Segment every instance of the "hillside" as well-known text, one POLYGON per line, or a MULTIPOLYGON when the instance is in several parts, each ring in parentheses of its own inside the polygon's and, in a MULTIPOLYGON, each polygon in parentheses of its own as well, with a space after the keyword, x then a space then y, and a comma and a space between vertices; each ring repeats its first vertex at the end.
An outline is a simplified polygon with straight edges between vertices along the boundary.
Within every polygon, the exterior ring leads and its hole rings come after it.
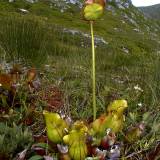
MULTIPOLYGON (((70 157, 71 153, 67 154, 73 143, 73 148, 77 150, 73 155, 74 159, 84 160, 84 156, 76 158, 75 155, 87 154, 88 151, 95 150, 97 158, 110 159, 130 159, 145 159, 151 156, 150 160, 156 159, 159 155, 159 151, 157 152, 160 136, 160 69, 160 22, 146 17, 140 10, 133 6, 131 0, 108 0, 103 17, 94 23, 96 63, 96 101, 98 122, 100 127, 93 127, 92 118, 92 74, 91 76, 92 65, 90 26, 88 22, 84 20, 82 14, 83 0, 0 0, 0 112, 0 159, 7 160, 22 159, 60 159, 66 159, 66 155, 70 157), (48 126, 50 126, 52 138, 60 142, 50 141, 50 137, 46 133, 47 130, 44 119, 45 115, 49 117, 48 126), (79 133, 70 137, 75 140, 71 140, 72 144, 65 144, 64 136, 70 133, 79 133), (120 131, 115 135, 107 124, 118 127, 120 131), (92 127, 103 132, 103 134, 96 134, 92 136, 92 127), (108 104, 116 99, 120 99, 116 103, 107 108, 108 104), (54 114, 50 117, 47 111, 59 113, 61 115, 54 114), (88 145, 91 149, 87 149, 82 152, 86 145, 86 140, 88 145), (101 140, 105 140, 105 148, 103 148, 101 140), (127 111, 123 113, 125 107, 127 111), (73 123, 74 120, 79 123, 73 123)), ((94 153, 88 153, 91 156, 95 157, 94 153)))
MULTIPOLYGON (((159 38, 158 33, 159 35, 160 26, 153 22, 147 19, 132 5, 130 1, 119 1, 109 0, 104 17, 95 24, 95 30, 96 34, 100 36, 110 45, 107 46, 114 46, 118 52, 125 52, 127 49, 127 52, 136 54, 144 52, 150 52, 154 51, 157 47, 159 42, 159 38)), ((85 34, 88 30, 88 24, 82 20, 80 13, 80 9, 82 6, 81 2, 73 1, 57 1, 51 0, 53 1, 47 1, 43 2, 43 1, 36 3, 31 3, 27 2, 17 1, 11 3, 7 3, 6 0, 3 0, 0 5, 0 9, 1 17, 6 16, 13 13, 20 17, 24 13, 21 13, 20 9, 24 9, 28 10, 28 14, 24 15, 23 18, 28 17, 33 15, 38 16, 45 19, 48 23, 52 23, 68 29, 69 30, 73 30, 82 31, 81 35, 85 34)))
MULTIPOLYGON (((82 2, 77 0, 71 1, 62 0, 60 1, 54 0, 40 1, 33 3, 23 0, 18 0, 8 3, 8 0, 3 0, 0 4, 0 38, 1 52, 6 54, 8 60, 16 61, 16 58, 23 59, 25 58, 25 63, 37 66, 42 66, 47 63, 52 64, 59 70, 54 75, 58 80, 60 76, 62 79, 66 79, 69 89, 73 90, 76 84, 74 81, 75 76, 74 75, 76 68, 83 66, 85 69, 90 68, 90 42, 90 28, 88 23, 82 19, 81 12, 82 2), (72 64, 72 66, 68 66, 68 62, 72 64), (24 8, 28 12, 24 12, 24 8)), ((141 79, 140 83, 144 88, 148 89, 145 84, 149 81, 154 82, 153 78, 156 76, 158 62, 154 61, 159 59, 160 45, 160 25, 155 21, 145 18, 141 12, 137 8, 133 6, 130 0, 109 0, 103 17, 94 24, 97 59, 97 79, 99 79, 102 86, 104 86, 109 83, 111 87, 113 86, 120 90, 126 89, 126 80, 131 85, 135 85, 141 79), (143 78, 147 76, 147 80, 143 78)), ((90 75, 87 70, 87 75, 83 75, 83 69, 78 72, 76 71, 79 77, 86 79, 86 76, 90 75)), ((83 85, 89 85, 87 82, 80 84, 79 78, 77 83, 85 88, 83 85)), ((155 79, 157 87, 159 80, 155 79)))
POLYGON ((158 4, 154 5, 145 7, 139 7, 140 10, 147 16, 151 18, 159 20, 160 18, 160 4, 158 4))

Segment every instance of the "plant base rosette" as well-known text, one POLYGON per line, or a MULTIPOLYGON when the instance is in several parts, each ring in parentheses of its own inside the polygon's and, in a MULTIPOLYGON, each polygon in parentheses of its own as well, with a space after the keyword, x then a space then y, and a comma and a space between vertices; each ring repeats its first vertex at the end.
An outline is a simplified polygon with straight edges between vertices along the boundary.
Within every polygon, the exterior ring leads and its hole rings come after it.
POLYGON ((77 121, 73 123, 68 121, 68 117, 62 117, 57 113, 53 113, 46 111, 43 112, 45 118, 47 134, 49 141, 57 145, 58 150, 60 159, 68 160, 73 159, 71 160, 97 159, 103 160, 103 159, 120 156, 120 151, 119 146, 115 144, 116 140, 116 133, 122 130, 123 126, 124 115, 123 113, 127 106, 127 102, 124 100, 116 100, 108 106, 105 114, 102 115, 97 119, 90 124, 86 124, 82 121, 77 121))

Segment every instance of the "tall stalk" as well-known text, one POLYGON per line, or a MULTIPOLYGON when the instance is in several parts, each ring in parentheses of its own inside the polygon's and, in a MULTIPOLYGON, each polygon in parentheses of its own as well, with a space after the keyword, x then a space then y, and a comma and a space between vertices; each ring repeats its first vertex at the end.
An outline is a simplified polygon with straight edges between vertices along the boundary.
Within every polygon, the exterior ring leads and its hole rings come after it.
POLYGON ((96 118, 96 69, 95 52, 94 37, 93 26, 93 22, 98 19, 103 15, 103 12, 105 8, 106 0, 85 0, 85 4, 83 9, 83 13, 84 19, 90 22, 91 35, 92 45, 92 93, 93 95, 92 99, 93 107, 93 122, 96 118))
POLYGON ((96 70, 95 65, 96 67, 95 55, 95 51, 94 38, 93 25, 93 21, 90 21, 91 34, 92 48, 92 95, 93 93, 92 97, 92 101, 93 105, 92 103, 93 107, 93 120, 97 119, 96 118, 96 70))

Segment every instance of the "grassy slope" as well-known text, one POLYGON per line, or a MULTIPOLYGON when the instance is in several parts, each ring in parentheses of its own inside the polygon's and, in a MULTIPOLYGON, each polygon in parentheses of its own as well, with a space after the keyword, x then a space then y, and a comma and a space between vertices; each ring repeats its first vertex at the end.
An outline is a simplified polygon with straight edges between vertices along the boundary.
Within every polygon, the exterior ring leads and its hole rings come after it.
POLYGON ((140 9, 143 13, 144 11, 144 15, 145 14, 152 18, 157 19, 159 20, 160 18, 160 4, 155 5, 146 7, 140 7, 140 9))
MULTIPOLYGON (((72 115, 79 118, 87 117, 92 113, 91 106, 90 62, 90 40, 80 35, 75 36, 62 32, 63 27, 79 30, 89 34, 89 27, 88 23, 82 20, 78 10, 75 8, 62 13, 56 8, 49 8, 47 4, 43 3, 38 3, 31 5, 20 1, 13 4, 9 4, 5 2, 0 2, 0 12, 1 28, 1 34, 0 43, 6 52, 12 54, 18 53, 19 56, 24 55, 26 59, 32 57, 30 60, 32 61, 34 57, 39 57, 43 60, 45 60, 40 57, 45 55, 50 56, 45 63, 50 64, 50 68, 46 78, 58 85, 61 81, 60 86, 66 94, 66 105, 70 110, 72 115), (27 15, 21 15, 16 8, 26 8, 31 12, 27 15), (85 47, 80 46, 80 42, 84 43, 85 47), (43 40, 38 41, 40 35, 43 40), (28 48, 35 48, 35 50, 29 50, 28 48), (11 27, 6 28, 6 26, 15 26, 10 28, 11 27), (16 37, 17 38, 16 45, 15 42, 16 37), (42 48, 38 46, 45 46, 42 48), (13 25, 7 25, 11 23, 13 25), (36 56, 39 54, 42 56, 36 56), (20 28, 22 29, 20 33, 20 28)), ((142 14, 138 12, 134 7, 129 10, 116 10, 116 15, 113 15, 110 11, 106 11, 102 20, 97 21, 94 26, 96 35, 102 36, 110 45, 96 47, 97 57, 97 100, 98 112, 104 111, 106 104, 115 97, 128 99, 129 106, 127 121, 129 123, 134 123, 142 121, 143 114, 147 111, 150 112, 158 118, 155 121, 155 125, 160 121, 156 112, 160 102, 158 98, 160 95, 159 81, 160 82, 159 72, 158 68, 160 67, 159 60, 159 55, 157 55, 157 51, 159 51, 159 30, 156 30, 157 26, 155 22, 145 19, 142 14), (131 16, 131 10, 135 14, 134 18, 138 25, 137 27, 125 20, 122 16, 125 12, 129 16, 131 16), (143 90, 143 92, 138 92, 133 88, 138 84, 143 90), (128 54, 123 52, 123 47, 127 48, 129 52, 128 54), (134 32, 135 27, 141 30, 141 32, 134 32), (138 107, 138 103, 142 103, 142 107, 138 107), (125 21, 124 25, 121 20, 125 21), (152 109, 155 108, 155 113, 152 109)), ((150 119, 147 120, 148 126, 150 126, 150 119)), ((150 132, 154 132, 154 129, 150 129, 150 132)), ((148 137, 154 139, 156 137, 148 137)))

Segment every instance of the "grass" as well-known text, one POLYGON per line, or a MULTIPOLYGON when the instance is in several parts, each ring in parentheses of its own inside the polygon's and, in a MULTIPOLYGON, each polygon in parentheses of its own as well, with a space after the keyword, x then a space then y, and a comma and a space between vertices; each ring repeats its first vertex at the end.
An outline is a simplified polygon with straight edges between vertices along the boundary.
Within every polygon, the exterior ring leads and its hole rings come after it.
POLYGON ((32 21, 30 18, 26 19, 22 18, 24 17, 18 17, 14 16, 12 17, 8 17, 1 19, 1 24, 2 24, 0 28, 1 32, 1 40, 0 44, 7 54, 9 58, 9 59, 14 61, 18 59, 25 59, 29 62, 33 59, 34 59, 36 64, 40 64, 42 60, 42 58, 44 62, 46 55, 44 54, 47 54, 45 50, 45 31, 43 25, 40 25, 37 21, 32 18, 32 21))
MULTIPOLYGON (((65 79, 66 86, 61 87, 64 88, 70 88, 68 92, 72 92, 77 87, 81 88, 82 85, 82 93, 84 92, 83 88, 83 82, 85 86, 85 95, 88 95, 90 100, 90 90, 91 86, 90 81, 90 70, 91 58, 90 41, 89 37, 87 40, 83 37, 79 35, 70 35, 66 33, 62 32, 63 28, 53 24, 49 23, 42 18, 41 17, 38 21, 38 17, 32 17, 32 22, 30 16, 20 16, 14 15, 13 17, 9 17, 1 18, 3 24, 1 27, 1 45, 3 49, 7 54, 8 58, 13 60, 13 57, 23 59, 31 65, 46 64, 56 67, 57 71, 50 77, 51 80, 54 74, 54 79, 65 79), (79 45, 80 41, 85 42, 86 47, 84 48, 79 45), (72 64, 71 66, 67 64, 72 64), (78 72, 78 67, 80 69, 78 72)), ((153 63, 157 56, 153 54, 147 54, 154 51, 152 47, 156 44, 149 45, 147 38, 142 41, 137 37, 131 42, 125 34, 118 39, 119 34, 116 34, 116 41, 114 41, 108 46, 100 46, 96 48, 96 54, 97 64, 96 68, 97 72, 97 87, 101 86, 100 87, 99 92, 104 94, 104 86, 108 87, 110 92, 112 92, 112 89, 116 91, 121 92, 121 90, 126 90, 128 87, 133 86, 132 87, 138 83, 146 88, 146 83, 152 83, 151 88, 146 90, 157 90, 157 86, 158 85, 154 86, 155 81, 159 82, 156 77, 154 81, 150 78, 155 77, 156 72, 155 63, 153 63), (121 48, 125 45, 129 49, 130 53, 128 54, 123 53, 121 48), (121 40, 121 44, 117 42, 121 40), (134 46, 137 42, 138 46, 134 46), (155 89, 150 89, 153 87, 155 89), (122 80, 122 84, 120 84, 122 80)), ((124 92, 120 97, 126 97, 123 94, 127 94, 127 97, 130 97, 129 93, 124 92)), ((145 95, 147 100, 151 95, 145 95)), ((108 89, 105 94, 107 95, 108 89)), ((84 99, 87 99, 84 95, 84 99)))

